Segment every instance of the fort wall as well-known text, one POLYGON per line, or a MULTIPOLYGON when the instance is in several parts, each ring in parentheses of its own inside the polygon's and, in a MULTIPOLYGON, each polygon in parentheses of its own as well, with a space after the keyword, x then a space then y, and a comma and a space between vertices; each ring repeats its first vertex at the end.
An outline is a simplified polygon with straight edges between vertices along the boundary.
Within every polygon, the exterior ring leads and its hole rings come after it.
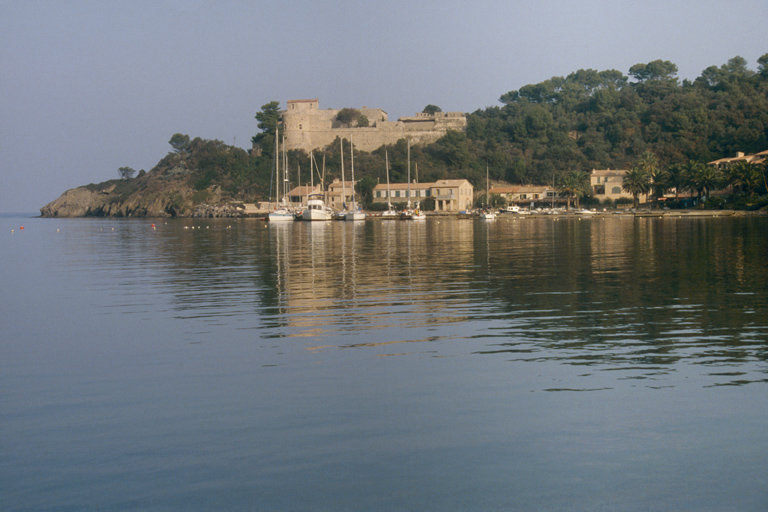
POLYGON ((386 144, 393 144, 406 137, 414 144, 426 144, 436 141, 450 130, 464 131, 466 127, 466 116, 459 112, 439 112, 435 114, 418 113, 413 116, 401 118, 397 121, 389 121, 386 112, 381 109, 372 109, 365 107, 357 109, 368 119, 369 127, 346 126, 335 120, 341 109, 320 109, 318 98, 309 100, 288 100, 286 110, 281 112, 285 137, 286 150, 299 149, 307 152, 330 145, 338 136, 352 141, 356 148, 365 151, 372 151, 386 144))

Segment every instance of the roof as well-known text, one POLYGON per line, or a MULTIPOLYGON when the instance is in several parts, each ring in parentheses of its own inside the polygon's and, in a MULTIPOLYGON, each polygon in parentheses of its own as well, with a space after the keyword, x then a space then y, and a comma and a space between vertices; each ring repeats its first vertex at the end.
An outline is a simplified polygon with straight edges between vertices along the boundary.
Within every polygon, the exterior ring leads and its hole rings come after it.
POLYGON ((544 192, 548 190, 552 190, 552 188, 548 186, 528 185, 519 185, 517 186, 499 186, 491 187, 490 192, 497 194, 531 193, 537 193, 544 192))
POLYGON ((288 196, 305 196, 314 193, 319 193, 321 189, 317 186, 313 187, 309 186, 298 186, 293 188, 293 189, 289 191, 288 196))
POLYGON ((708 163, 710 165, 716 165, 728 163, 749 162, 759 162, 768 156, 768 150, 752 155, 743 155, 735 157, 719 159, 708 163))
POLYGON ((343 185, 343 187, 348 188, 352 188, 356 185, 356 181, 345 180, 342 186, 342 183, 339 179, 334 179, 334 181, 333 182, 329 184, 328 189, 330 190, 331 188, 336 189, 341 189, 343 185))
POLYGON ((625 175, 630 171, 626 170, 613 170, 609 169, 601 170, 593 169, 590 175, 593 176, 607 177, 608 176, 619 176, 623 177, 625 175))
POLYGON ((291 100, 287 100, 287 103, 306 103, 319 102, 319 98, 314 98, 316 99, 301 99, 291 100))
MULTIPOLYGON (((410 183, 410 187, 408 183, 390 183, 389 188, 393 190, 406 190, 410 188, 412 190, 425 190, 433 187, 435 183, 410 183)), ((373 190, 387 190, 387 183, 383 184, 379 183, 379 184, 375 186, 373 190)))
POLYGON ((466 179, 447 179, 443 180, 439 180, 434 183, 434 186, 449 186, 447 187, 460 186, 465 184, 472 185, 466 179))

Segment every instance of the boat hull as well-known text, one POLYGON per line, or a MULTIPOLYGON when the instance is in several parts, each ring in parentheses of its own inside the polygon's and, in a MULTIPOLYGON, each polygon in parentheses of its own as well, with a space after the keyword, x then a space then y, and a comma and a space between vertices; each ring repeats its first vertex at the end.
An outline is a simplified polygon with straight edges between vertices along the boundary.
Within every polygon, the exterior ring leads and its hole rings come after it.
POLYGON ((269 213, 267 218, 269 222, 286 222, 295 220, 295 214, 291 212, 285 211, 278 211, 269 213))
POLYGON ((361 221, 365 220, 365 215, 363 212, 359 211, 353 211, 355 212, 350 212, 346 213, 345 217, 345 221, 361 221))

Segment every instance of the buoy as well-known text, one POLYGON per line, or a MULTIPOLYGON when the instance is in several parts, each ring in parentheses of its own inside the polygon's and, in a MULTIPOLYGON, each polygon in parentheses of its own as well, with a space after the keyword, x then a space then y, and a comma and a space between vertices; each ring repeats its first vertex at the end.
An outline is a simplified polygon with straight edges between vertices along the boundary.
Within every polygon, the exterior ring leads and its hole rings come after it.
POLYGON ((151 224, 151 228, 155 229, 155 224, 153 224, 155 223, 151 224))
POLYGON ((58 232, 59 232, 59 229, 55 230, 58 232))
POLYGON ((20 226, 19 230, 20 228, 20 230, 24 230, 24 226, 20 226))

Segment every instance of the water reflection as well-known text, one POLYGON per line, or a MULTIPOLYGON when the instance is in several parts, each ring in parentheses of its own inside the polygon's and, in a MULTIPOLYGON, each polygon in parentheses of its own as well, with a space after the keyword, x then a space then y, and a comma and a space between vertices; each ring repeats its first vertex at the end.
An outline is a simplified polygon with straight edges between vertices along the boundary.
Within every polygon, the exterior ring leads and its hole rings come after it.
MULTIPOLYGON (((92 243, 92 256, 80 268, 119 279, 125 296, 117 306, 135 313, 156 304, 170 304, 176 319, 198 322, 192 333, 207 335, 227 326, 256 339, 295 339, 312 352, 331 358, 334 350, 366 350, 375 355, 482 356, 531 363, 552 363, 582 368, 578 376, 615 385, 622 381, 646 381, 649 386, 669 386, 670 376, 693 364, 711 378, 706 385, 765 383, 768 328, 768 244, 765 218, 668 219, 623 217, 582 219, 502 218, 492 223, 453 219, 431 219, 422 223, 387 221, 267 224, 257 221, 170 221, 151 231, 143 222, 102 224, 98 235, 72 239, 72 244, 92 243), (96 261, 105 253, 114 260, 96 261)), ((83 256, 80 244, 71 253, 83 256)), ((586 386, 577 389, 601 389, 606 386, 586 386)))

